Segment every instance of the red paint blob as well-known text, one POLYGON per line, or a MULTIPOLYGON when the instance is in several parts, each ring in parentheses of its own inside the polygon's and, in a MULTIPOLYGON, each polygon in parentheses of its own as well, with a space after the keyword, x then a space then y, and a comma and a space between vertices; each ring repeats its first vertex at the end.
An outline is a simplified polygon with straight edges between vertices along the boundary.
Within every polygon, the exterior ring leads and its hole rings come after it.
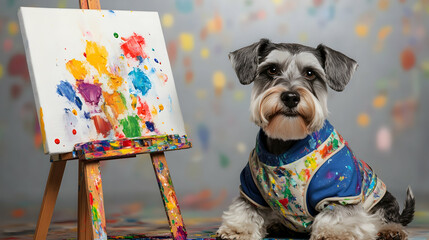
POLYGON ((107 137, 109 134, 112 128, 111 123, 107 121, 102 118, 98 115, 94 115, 96 116, 92 116, 91 118, 94 122, 95 127, 98 133, 102 134, 104 136, 102 137, 107 137))
POLYGON ((77 132, 74 128, 72 131, 73 135, 76 135, 77 133, 77 132))
POLYGON ((139 96, 138 101, 137 112, 138 116, 144 120, 145 121, 149 121, 151 120, 151 116, 150 112, 149 107, 146 101, 142 102, 140 97, 139 96))
POLYGON ((148 57, 146 53, 145 53, 143 49, 145 45, 145 39, 141 36, 134 33, 133 35, 128 38, 123 38, 121 39, 125 41, 121 46, 122 51, 123 50, 125 56, 133 58, 138 58, 136 57, 140 56, 143 58, 147 58, 148 57))
POLYGON ((167 48, 168 53, 171 66, 172 65, 174 65, 177 57, 178 48, 177 44, 178 45, 176 41, 172 41, 168 43, 167 48))
POLYGON ((407 48, 403 50, 400 57, 401 59, 401 64, 403 69, 407 71, 414 67, 416 59, 415 60, 415 55, 411 48, 407 48))
POLYGON ((58 144, 60 144, 60 140, 59 139, 55 139, 55 143, 58 144))
POLYGON ((27 66, 26 58, 24 54, 17 54, 13 56, 12 57, 8 64, 8 71, 9 75, 14 76, 20 76, 25 80, 29 82, 29 72, 27 66))

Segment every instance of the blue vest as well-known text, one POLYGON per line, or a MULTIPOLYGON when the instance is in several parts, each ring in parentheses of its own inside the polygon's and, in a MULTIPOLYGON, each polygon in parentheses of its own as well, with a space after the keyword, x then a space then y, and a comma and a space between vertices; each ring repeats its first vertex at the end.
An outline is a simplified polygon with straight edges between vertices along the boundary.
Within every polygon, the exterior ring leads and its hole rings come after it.
POLYGON ((296 232, 307 232, 315 216, 326 207, 333 204, 361 204, 368 211, 383 197, 386 191, 385 185, 365 162, 356 158, 344 140, 327 120, 325 122, 323 128, 298 141, 288 150, 282 154, 276 155, 269 153, 263 143, 262 139, 265 133, 261 130, 258 135, 255 149, 251 152, 248 163, 241 173, 241 191, 242 195, 259 207, 269 207, 283 215, 283 224, 296 232))

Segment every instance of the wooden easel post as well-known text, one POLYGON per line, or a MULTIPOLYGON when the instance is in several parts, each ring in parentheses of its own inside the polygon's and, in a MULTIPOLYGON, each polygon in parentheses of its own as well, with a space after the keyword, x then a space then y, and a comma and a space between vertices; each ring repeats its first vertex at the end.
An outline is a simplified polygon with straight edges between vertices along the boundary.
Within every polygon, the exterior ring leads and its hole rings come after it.
POLYGON ((66 164, 66 161, 62 161, 58 162, 51 162, 50 170, 46 185, 42 203, 37 224, 34 236, 34 239, 46 239, 53 212, 60 187, 62 180, 66 164))
POLYGON ((156 153, 151 153, 151 158, 160 191, 161 195, 164 205, 166 214, 169 221, 171 231, 173 235, 175 240, 186 240, 187 233, 185 228, 176 196, 174 188, 169 171, 167 163, 165 157, 164 152, 160 152, 156 153))

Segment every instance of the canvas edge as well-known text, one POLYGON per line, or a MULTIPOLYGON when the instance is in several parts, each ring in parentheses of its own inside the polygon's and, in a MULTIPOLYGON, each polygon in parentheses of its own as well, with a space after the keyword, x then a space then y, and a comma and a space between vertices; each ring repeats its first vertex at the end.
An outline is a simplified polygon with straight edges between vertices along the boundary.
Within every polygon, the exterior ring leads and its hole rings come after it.
POLYGON ((42 140, 44 152, 45 154, 49 154, 49 148, 46 142, 46 133, 44 130, 44 128, 40 112, 40 104, 38 94, 38 92, 34 90, 38 88, 37 87, 35 81, 34 71, 32 61, 31 53, 29 49, 29 44, 26 32, 25 24, 25 20, 23 15, 23 11, 28 11, 26 10, 32 8, 30 7, 20 7, 18 10, 18 18, 22 37, 26 56, 26 60, 30 77, 31 81, 32 88, 33 94, 35 100, 36 110, 38 118, 39 127, 42 135, 42 140))

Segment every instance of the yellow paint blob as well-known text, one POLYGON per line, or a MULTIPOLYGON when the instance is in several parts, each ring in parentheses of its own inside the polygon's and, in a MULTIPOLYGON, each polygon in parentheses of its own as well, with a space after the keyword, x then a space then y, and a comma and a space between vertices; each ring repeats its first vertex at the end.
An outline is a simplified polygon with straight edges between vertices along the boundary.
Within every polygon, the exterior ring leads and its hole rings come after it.
POLYGON ((164 109, 164 107, 161 103, 159 106, 160 111, 163 111, 164 109))
POLYGON ((156 108, 154 107, 156 106, 152 106, 151 112, 153 116, 158 114, 158 112, 156 108))
POLYGON ((4 69, 2 64, 0 64, 0 80, 2 78, 4 73, 4 69))
POLYGON ((180 44, 182 49, 183 50, 187 52, 192 51, 194 47, 194 38, 192 34, 188 33, 181 33, 179 37, 180 44))
POLYGON ((105 104, 109 106, 111 109, 116 118, 118 118, 119 115, 124 113, 126 111, 126 107, 120 94, 121 93, 119 93, 115 91, 111 94, 108 93, 103 91, 103 96, 105 100, 105 104))
POLYGON ((123 82, 123 78, 119 76, 113 74, 109 74, 110 80, 109 78, 108 85, 109 87, 115 91, 119 89, 118 88, 122 86, 123 82))
POLYGON ((272 0, 272 1, 275 5, 279 5, 283 3, 283 0, 272 0))
POLYGON ((203 59, 207 59, 208 58, 210 54, 210 50, 207 48, 203 48, 202 50, 201 48, 200 54, 203 59))
POLYGON ((217 96, 221 95, 224 88, 225 88, 226 82, 226 78, 223 72, 219 71, 216 71, 213 75, 212 81, 213 79, 213 85, 215 89, 215 93, 217 96))
POLYGON ((234 93, 234 99, 237 101, 242 101, 244 99, 245 95, 244 91, 242 90, 236 90, 234 93))
POLYGON ((66 8, 67 6, 67 0, 59 0, 57 6, 57 8, 66 8))
POLYGON ((18 23, 14 21, 12 21, 8 23, 8 31, 11 36, 15 36, 18 33, 19 29, 18 23))
POLYGON ((167 13, 163 15, 162 20, 162 25, 167 28, 172 27, 174 23, 174 16, 171 14, 167 13))
POLYGON ((300 33, 299 36, 299 40, 302 42, 307 42, 308 38, 308 37, 307 33, 300 33))
POLYGON ((205 99, 207 96, 207 91, 203 89, 200 89, 196 91, 196 95, 198 99, 205 99))
POLYGON ((385 106, 387 101, 387 99, 386 95, 382 94, 383 95, 380 95, 375 98, 374 97, 373 103, 373 107, 376 108, 381 108, 385 106))
POLYGON ((75 115, 77 115, 77 111, 74 109, 73 108, 72 113, 75 115))
POLYGON ((144 65, 144 69, 147 70, 148 70, 148 69, 147 65, 144 65))
POLYGON ((40 120, 39 118, 39 123, 41 131, 42 139, 44 150, 45 153, 47 153, 46 142, 46 137, 45 126, 43 118, 43 111, 41 107, 40 106, 39 112, 40 120))
POLYGON ((83 62, 78 60, 72 59, 66 63, 66 67, 68 71, 72 74, 75 79, 80 80, 84 80, 86 77, 88 73, 88 72, 83 62))
POLYGON ((108 53, 105 47, 104 46, 100 46, 96 43, 92 41, 86 41, 87 43, 86 50, 85 50, 88 63, 92 65, 100 74, 106 73, 107 74, 108 72, 106 68, 107 63, 108 53))
POLYGON ((355 26, 355 34, 356 32, 357 36, 362 37, 362 38, 367 36, 369 31, 369 28, 367 24, 360 23, 355 26))
POLYGON ((130 94, 130 97, 132 101, 131 105, 134 111, 136 109, 137 101, 136 95, 135 97, 133 94, 130 94))
POLYGON ((359 114, 359 115, 357 119, 357 122, 359 126, 364 127, 368 126, 370 122, 370 118, 368 114, 364 113, 363 113, 359 114))

